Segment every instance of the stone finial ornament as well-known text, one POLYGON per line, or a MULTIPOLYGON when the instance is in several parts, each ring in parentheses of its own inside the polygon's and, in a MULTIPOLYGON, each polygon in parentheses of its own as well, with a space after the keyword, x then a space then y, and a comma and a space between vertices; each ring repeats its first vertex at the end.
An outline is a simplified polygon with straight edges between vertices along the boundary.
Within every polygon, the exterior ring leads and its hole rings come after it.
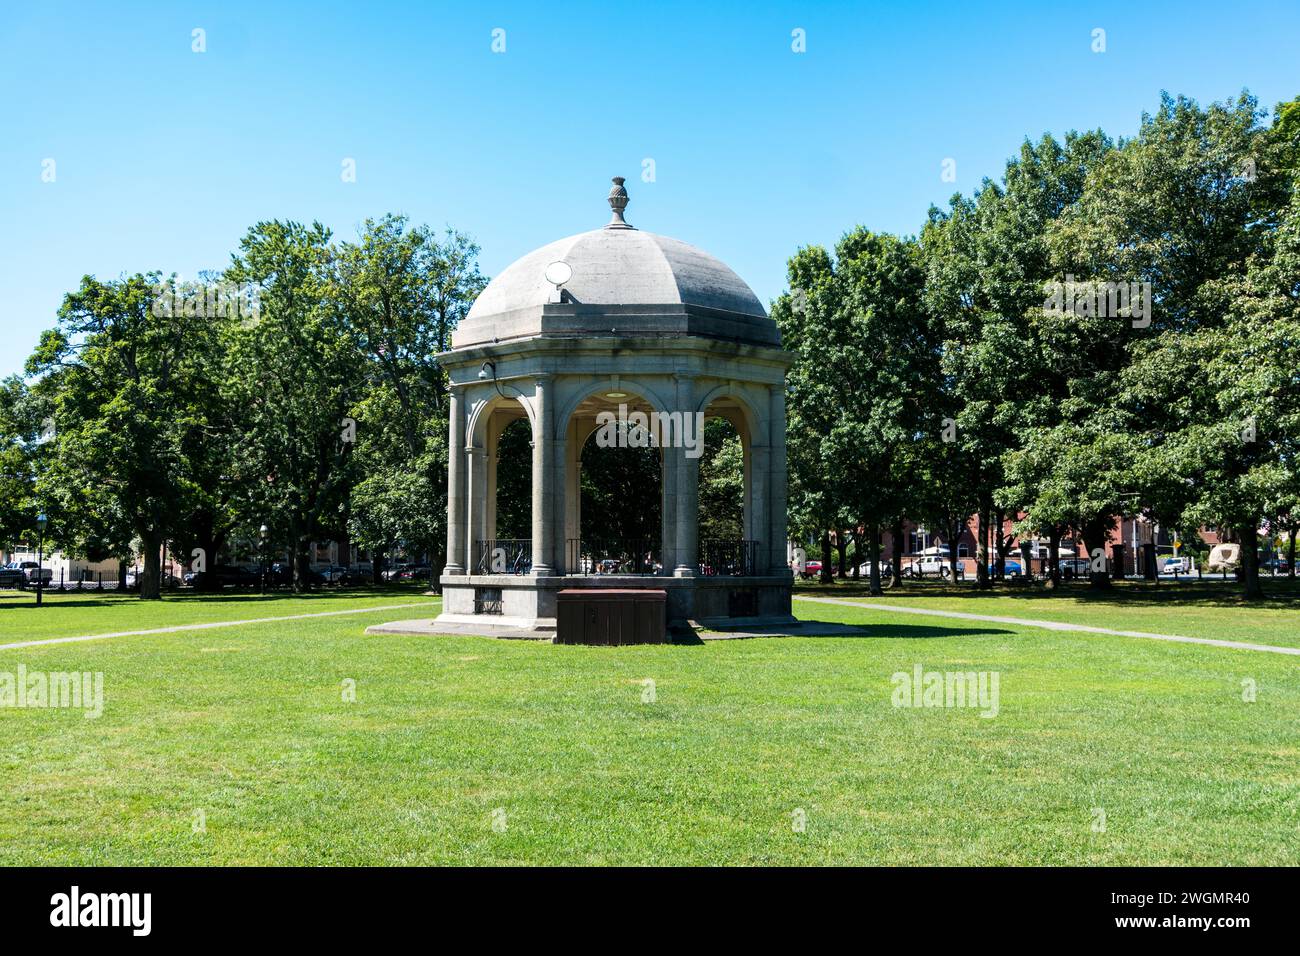
POLYGON ((634 228, 624 220, 623 213, 629 201, 628 193, 624 186, 625 178, 620 176, 616 176, 612 178, 613 185, 608 196, 608 201, 613 211, 612 218, 605 228, 616 229, 630 229, 634 228))

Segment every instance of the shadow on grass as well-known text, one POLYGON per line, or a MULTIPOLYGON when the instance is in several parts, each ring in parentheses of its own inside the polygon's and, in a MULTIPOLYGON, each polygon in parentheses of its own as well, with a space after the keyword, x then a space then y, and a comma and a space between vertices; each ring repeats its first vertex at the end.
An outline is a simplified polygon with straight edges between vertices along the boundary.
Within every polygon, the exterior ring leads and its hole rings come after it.
MULTIPOLYGON (((256 591, 240 590, 208 591, 164 590, 159 601, 142 602, 137 594, 112 591, 45 591, 43 609, 130 606, 134 604, 211 605, 247 606, 253 604, 274 605, 281 602, 308 600, 330 601, 382 597, 415 599, 428 596, 424 586, 393 585, 377 587, 355 587, 344 589, 319 588, 298 594, 287 590, 261 594, 256 591)), ((0 592, 0 611, 35 607, 35 591, 0 592)))
POLYGON ((1056 589, 1047 589, 1041 583, 997 584, 982 590, 972 582, 955 586, 941 583, 907 583, 872 596, 867 583, 848 580, 831 584, 795 584, 794 597, 877 598, 882 601, 921 597, 961 598, 973 601, 1002 600, 1038 601, 1067 598, 1081 602, 1120 607, 1195 607, 1300 609, 1300 580, 1264 577, 1261 582, 1265 597, 1259 601, 1246 601, 1241 594, 1241 585, 1232 579, 1206 578, 1199 580, 1148 582, 1116 582, 1108 589, 1093 588, 1086 581, 1064 582, 1056 589))
POLYGON ((927 639, 981 635, 1012 635, 1017 632, 999 628, 975 627, 966 628, 922 625, 899 625, 881 624, 853 625, 856 633, 818 633, 815 629, 820 622, 804 622, 810 626, 810 631, 799 636, 826 638, 927 639))
MULTIPOLYGON (((829 622, 802 620, 797 634, 791 634, 790 629, 779 626, 761 627, 710 628, 705 633, 715 639, 730 639, 795 636, 808 638, 928 639, 982 635, 1012 635, 1016 632, 1001 628, 981 627, 961 627, 937 625, 887 624, 848 624, 841 622, 829 622), (721 638, 716 635, 728 635, 721 638)), ((686 640, 681 643, 705 643, 696 636, 694 640, 686 640)))

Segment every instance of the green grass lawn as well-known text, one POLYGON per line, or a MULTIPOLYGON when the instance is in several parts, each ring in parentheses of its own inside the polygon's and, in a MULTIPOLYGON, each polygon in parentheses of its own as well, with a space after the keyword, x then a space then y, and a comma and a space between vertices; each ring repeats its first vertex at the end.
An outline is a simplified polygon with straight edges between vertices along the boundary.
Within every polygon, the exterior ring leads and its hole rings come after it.
POLYGON ((377 589, 323 590, 307 596, 296 596, 288 591, 264 595, 246 591, 228 591, 217 594, 198 594, 185 590, 167 593, 162 601, 144 602, 135 596, 93 592, 45 593, 41 609, 34 609, 34 591, 0 590, 0 644, 218 621, 235 621, 391 605, 429 600, 420 585, 398 585, 377 589))
MULTIPOLYGON (((0 863, 9 864, 742 864, 1296 864, 1300 859, 1300 675, 1294 658, 1253 652, 927 618, 804 602, 801 617, 869 625, 866 637, 733 640, 683 646, 592 648, 462 637, 366 636, 367 624, 432 614, 420 608, 0 651, 0 670, 103 671, 106 708, 97 720, 73 710, 0 708, 0 863), (891 674, 924 669, 999 672, 1000 713, 986 720, 975 709, 894 708, 891 674), (1241 700, 1245 677, 1257 683, 1257 701, 1241 700), (356 702, 343 701, 343 681, 355 680, 356 702), (643 702, 645 678, 654 680, 655 702, 643 702), (796 810, 806 813, 806 832, 791 827, 796 810)), ((4 634, 36 635, 55 622, 81 634, 240 616, 259 617, 420 599, 388 594, 285 599, 193 598, 140 606, 118 601, 66 608, 67 621, 31 623, 40 612, 5 606, 0 612, 4 634)), ((1240 636, 1235 609, 1219 608, 1215 635, 1240 636)), ((1044 617, 1055 597, 1016 605, 1025 617, 1044 617)))
POLYGON ((1094 592, 1086 583, 1069 582, 1053 594, 1040 586, 1001 586, 982 592, 969 583, 953 586, 930 582, 886 590, 880 598, 870 598, 865 584, 847 581, 830 585, 800 585, 795 595, 821 596, 934 609, 1077 623, 1108 628, 1242 641, 1300 648, 1300 584, 1283 580, 1265 580, 1266 598, 1259 602, 1244 602, 1235 583, 1141 584, 1119 583, 1109 591, 1094 592))

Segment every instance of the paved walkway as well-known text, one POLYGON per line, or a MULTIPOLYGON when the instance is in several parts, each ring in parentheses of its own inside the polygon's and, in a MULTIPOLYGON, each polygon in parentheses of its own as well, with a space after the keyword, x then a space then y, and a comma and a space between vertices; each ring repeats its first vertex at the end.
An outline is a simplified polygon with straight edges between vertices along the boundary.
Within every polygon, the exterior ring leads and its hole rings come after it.
POLYGON ((819 597, 796 596, 795 600, 863 608, 868 608, 891 612, 960 619, 973 621, 999 623, 1061 631, 1083 632, 1213 646, 1300 656, 1300 648, 1281 647, 1243 642, 1114 629, 1061 622, 920 608, 878 603, 819 597))
POLYGON ((397 609, 428 606, 434 601, 410 603, 272 617, 178 625, 147 629, 80 636, 34 640, 0 645, 0 650, 14 649, 37 646, 98 640, 121 637, 170 633, 184 631, 213 629, 265 623, 387 611, 397 609))

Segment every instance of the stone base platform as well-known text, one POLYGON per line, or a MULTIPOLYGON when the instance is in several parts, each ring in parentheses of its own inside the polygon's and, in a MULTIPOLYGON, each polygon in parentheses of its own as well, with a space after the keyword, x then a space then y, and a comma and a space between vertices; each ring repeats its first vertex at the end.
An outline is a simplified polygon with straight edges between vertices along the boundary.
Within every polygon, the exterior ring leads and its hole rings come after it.
MULTIPOLYGON (((842 637, 866 636, 872 633, 869 627, 830 623, 799 621, 791 617, 788 621, 774 622, 765 618, 743 619, 728 618, 689 622, 689 626, 670 628, 671 643, 694 643, 705 641, 759 638, 807 636, 842 637)), ((501 639, 530 640, 554 642, 555 627, 530 627, 524 622, 499 620, 495 625, 483 624, 483 616, 469 615, 470 621, 447 620, 460 615, 445 615, 435 619, 417 619, 374 625, 365 629, 367 634, 482 636, 501 639)))
POLYGON ((555 641, 555 625, 534 627, 526 620, 511 620, 498 618, 491 624, 484 624, 484 616, 466 615, 444 615, 434 619, 415 619, 374 625, 365 629, 366 634, 378 634, 478 636, 522 640, 555 641), (454 620, 460 617, 468 617, 468 621, 454 620))
POLYGON ((437 619, 439 624, 473 624, 482 634, 504 629, 554 632, 558 592, 565 589, 652 589, 667 592, 667 621, 670 628, 684 626, 687 622, 715 618, 733 620, 761 618, 766 625, 791 621, 792 574, 788 571, 770 575, 734 576, 602 575, 442 575, 443 614, 437 619), (490 605, 495 613, 484 613, 484 608, 490 605))

